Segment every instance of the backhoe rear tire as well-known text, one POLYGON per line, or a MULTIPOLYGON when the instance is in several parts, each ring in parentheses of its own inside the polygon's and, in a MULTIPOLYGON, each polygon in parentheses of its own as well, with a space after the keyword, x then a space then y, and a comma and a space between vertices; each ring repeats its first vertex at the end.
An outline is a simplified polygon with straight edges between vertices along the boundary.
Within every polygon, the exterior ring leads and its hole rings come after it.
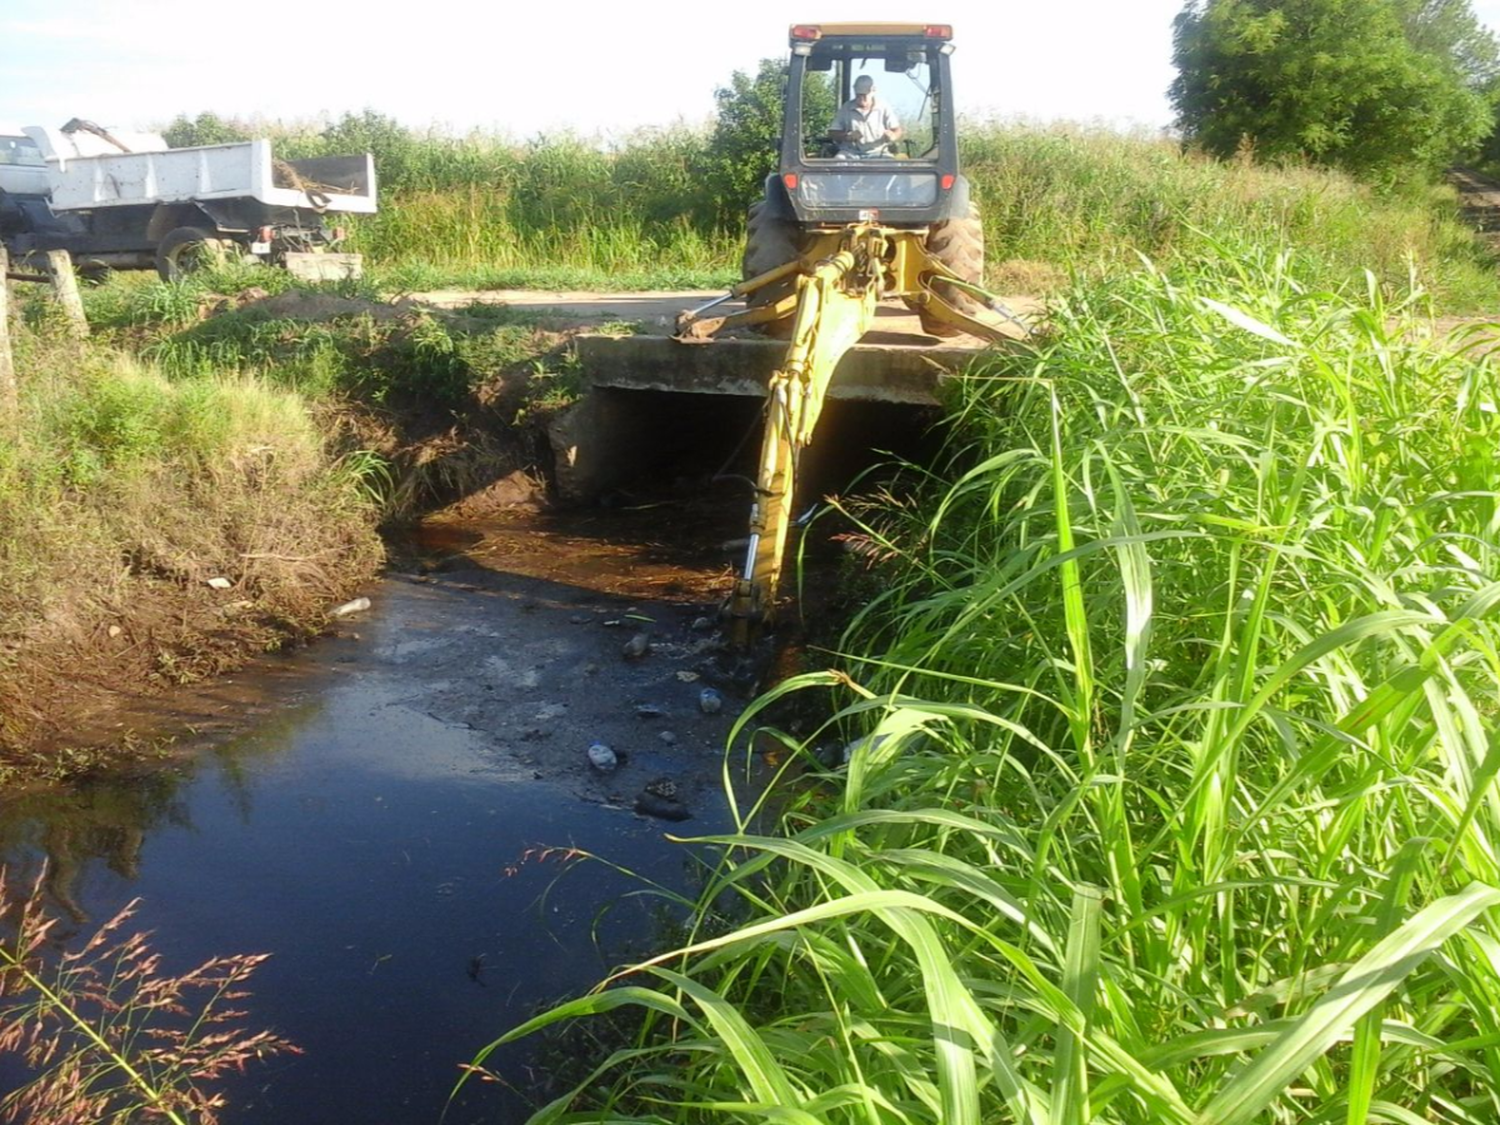
MULTIPOLYGON (((978 205, 970 201, 966 215, 935 224, 929 231, 925 244, 927 252, 963 280, 977 285, 982 284, 985 256, 983 227, 978 205)), ((938 279, 931 284, 934 292, 945 298, 950 305, 969 316, 977 316, 985 307, 981 302, 938 279)), ((924 333, 940 337, 949 337, 961 334, 962 330, 941 320, 920 306, 915 305, 924 333)))
MULTIPOLYGON (((751 205, 748 212, 745 250, 742 259, 742 280, 747 280, 799 258, 800 253, 798 227, 793 223, 778 217, 771 211, 764 199, 751 205)), ((746 303, 752 308, 775 303, 795 291, 795 278, 789 278, 751 294, 746 303)), ((788 317, 778 321, 754 326, 754 330, 764 335, 784 339, 790 336, 794 318, 788 317)))

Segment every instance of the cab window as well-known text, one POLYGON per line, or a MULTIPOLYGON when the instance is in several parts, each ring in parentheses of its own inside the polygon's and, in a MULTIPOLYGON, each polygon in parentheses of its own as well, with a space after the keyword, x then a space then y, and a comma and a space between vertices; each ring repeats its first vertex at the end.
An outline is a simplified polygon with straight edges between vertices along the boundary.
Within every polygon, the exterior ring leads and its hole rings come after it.
POLYGON ((38 146, 30 138, 23 136, 0 136, 0 164, 37 167, 45 167, 45 160, 38 146))
POLYGON ((876 100, 894 112, 905 133, 887 155, 918 159, 935 159, 942 99, 935 83, 939 71, 936 58, 927 50, 891 44, 873 43, 822 56, 815 49, 805 76, 802 91, 803 154, 805 159, 836 157, 839 148, 827 136, 837 108, 854 97, 854 84, 861 76, 873 79, 876 100))

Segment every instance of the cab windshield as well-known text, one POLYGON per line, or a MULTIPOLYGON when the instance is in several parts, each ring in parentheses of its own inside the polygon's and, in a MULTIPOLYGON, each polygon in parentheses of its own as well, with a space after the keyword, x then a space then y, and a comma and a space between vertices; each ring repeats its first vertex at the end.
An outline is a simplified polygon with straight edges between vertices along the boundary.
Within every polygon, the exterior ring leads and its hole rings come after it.
POLYGON ((46 163, 41 151, 34 141, 25 136, 0 135, 0 165, 39 167, 45 167, 46 163))
POLYGON ((800 109, 803 158, 807 160, 890 159, 935 159, 942 101, 937 85, 937 46, 877 42, 861 43, 816 44, 806 62, 800 109), (857 100, 862 78, 870 80, 872 102, 863 105, 857 100), (900 136, 893 142, 884 139, 890 125, 899 126, 900 136))

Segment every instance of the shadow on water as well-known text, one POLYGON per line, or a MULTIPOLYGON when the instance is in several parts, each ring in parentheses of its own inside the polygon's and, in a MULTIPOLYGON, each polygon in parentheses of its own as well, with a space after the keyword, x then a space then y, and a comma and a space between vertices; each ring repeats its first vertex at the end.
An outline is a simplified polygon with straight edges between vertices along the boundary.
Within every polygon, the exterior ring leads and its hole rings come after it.
MULTIPOLYGON (((681 918, 670 893, 693 894, 704 857, 666 837, 725 831, 731 821, 718 785, 731 714, 702 715, 693 670, 707 644, 691 623, 704 606, 625 598, 612 591, 481 568, 451 576, 390 578, 371 592, 375 614, 272 672, 213 687, 201 711, 223 716, 241 702, 246 724, 236 735, 210 738, 155 769, 0 801, 0 858, 17 882, 49 864, 49 894, 73 931, 89 929, 138 895, 144 903, 136 920, 174 971, 230 951, 273 954, 252 983, 251 1019, 288 1037, 307 1053, 259 1064, 233 1087, 225 1125, 403 1125, 438 1121, 462 1064, 481 1046, 550 1002, 584 990, 621 959, 650 947, 663 917, 681 918), (631 801, 643 784, 662 775, 676 779, 695 820, 672 826, 633 814, 631 801), (626 764, 611 776, 590 771, 582 750, 597 736, 629 754, 626 764), (620 644, 635 627, 650 631, 655 647, 646 661, 624 662, 620 644), (577 857, 598 855, 634 873, 577 857)), ((447 1111, 448 1125, 520 1121, 540 1086, 529 1044, 490 1060, 515 1091, 472 1082, 447 1111)), ((467 536, 448 545, 472 554, 483 544, 467 536)))

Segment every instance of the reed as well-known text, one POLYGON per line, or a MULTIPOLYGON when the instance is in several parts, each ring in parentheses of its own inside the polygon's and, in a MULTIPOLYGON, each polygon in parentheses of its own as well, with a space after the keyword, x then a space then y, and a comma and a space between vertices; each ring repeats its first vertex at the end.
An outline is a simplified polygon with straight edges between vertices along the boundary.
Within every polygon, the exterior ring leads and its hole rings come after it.
POLYGON ((32 1072, 23 1085, 0 1095, 0 1120, 38 1125, 92 1125, 103 1121, 163 1120, 175 1125, 213 1125, 227 1099, 212 1086, 227 1074, 243 1072, 250 1062, 300 1050, 281 1036, 243 1028, 246 984, 266 955, 219 956, 181 975, 168 974, 144 935, 123 933, 139 903, 130 903, 96 931, 81 949, 60 953, 56 922, 45 910, 45 871, 24 894, 7 884, 7 873, 0 869, 0 916, 14 923, 13 931, 0 937, 0 1052, 19 1054, 32 1072))
POLYGON ((947 462, 912 474, 910 503, 842 505, 866 539, 876 597, 852 622, 830 670, 784 682, 740 719, 741 740, 789 693, 826 694, 834 718, 808 739, 791 739, 814 783, 786 787, 779 833, 751 833, 753 809, 737 805, 741 832, 700 842, 722 849, 722 867, 699 901, 696 935, 679 949, 621 970, 597 991, 511 1031, 501 1043, 562 1021, 631 1006, 643 1012, 641 1034, 532 1121, 992 1122, 1486 1122, 1500 1117, 1499 764, 1495 726, 1500 664, 1496 378, 1490 360, 1433 345, 1406 306, 1318 291, 1316 265, 1241 242, 1169 271, 1144 267, 1072 290, 1049 342, 981 364, 960 383, 947 462), (845 744, 848 764, 823 772, 817 744, 845 744))

